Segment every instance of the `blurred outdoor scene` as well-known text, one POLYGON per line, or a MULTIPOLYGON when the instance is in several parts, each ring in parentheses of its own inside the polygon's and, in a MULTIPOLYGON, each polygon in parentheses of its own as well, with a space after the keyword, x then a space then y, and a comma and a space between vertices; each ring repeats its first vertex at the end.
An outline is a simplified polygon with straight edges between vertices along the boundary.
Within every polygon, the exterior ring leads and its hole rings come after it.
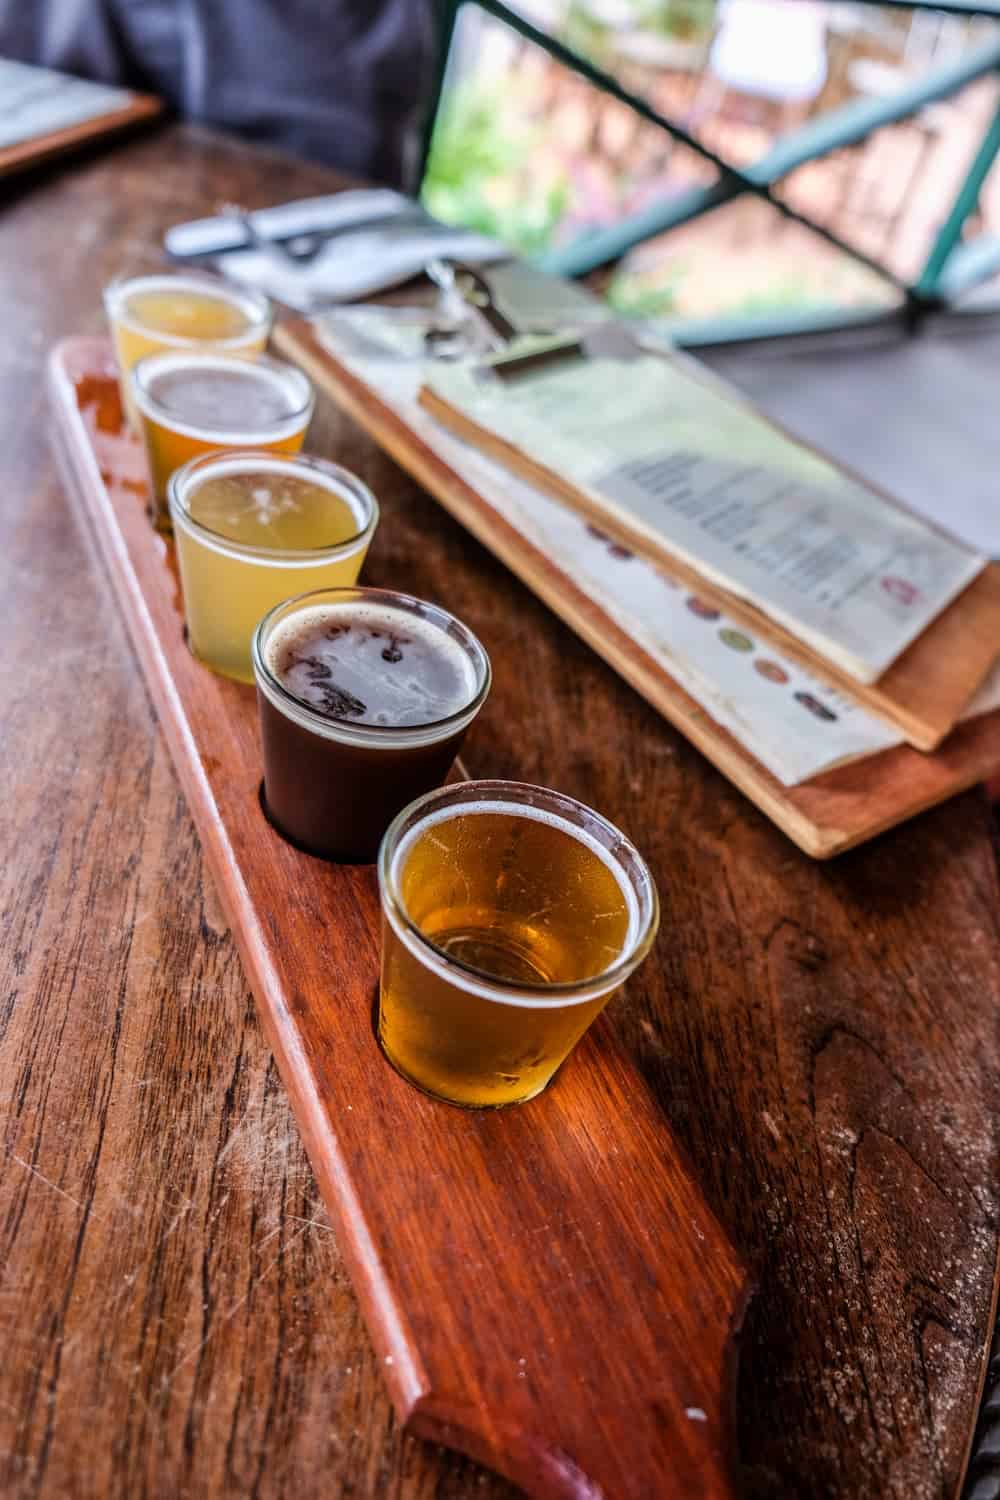
MULTIPOLYGON (((873 4, 829 3, 825 0, 520 0, 519 13, 587 58, 735 165, 761 158, 776 139, 853 100, 889 98, 997 36, 995 21, 873 4)), ((439 218, 484 230, 534 258, 717 176, 712 165, 473 5, 461 11, 423 188, 424 202, 439 218)), ((622 313, 700 318, 832 305, 872 305, 895 300, 889 282, 764 202, 746 196, 633 248, 617 265, 591 279, 622 313)), ((994 72, 900 122, 885 125, 860 144, 832 151, 795 170, 780 183, 779 196, 908 281, 917 277, 996 109, 1000 85, 994 72)), ((1000 228, 1000 175, 994 168, 965 229, 966 240, 1000 228)))

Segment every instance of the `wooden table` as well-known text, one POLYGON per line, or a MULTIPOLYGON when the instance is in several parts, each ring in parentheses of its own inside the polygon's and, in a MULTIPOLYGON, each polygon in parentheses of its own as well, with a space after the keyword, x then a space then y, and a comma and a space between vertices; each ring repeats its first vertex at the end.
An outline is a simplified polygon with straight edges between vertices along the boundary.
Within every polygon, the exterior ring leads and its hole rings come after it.
MULTIPOLYGON (((0 223, 0 431, 4 456, 3 858, 3 984, 0 990, 0 1331, 0 1494, 18 1496, 501 1497, 511 1488, 462 1459, 404 1436, 395 1423, 324 1214, 121 623, 63 498, 46 443, 42 361, 58 335, 101 329, 100 286, 156 246, 165 226, 229 198, 260 204, 335 186, 333 176, 189 129, 175 128, 12 187, 0 223)), ((316 445, 360 471, 384 505, 367 577, 441 599, 491 643, 495 691, 467 747, 472 773, 547 782, 598 806, 638 839, 659 879, 665 920, 657 952, 612 1018, 691 1154, 704 1189, 760 1283, 743 1335, 737 1434, 750 1496, 950 1497, 962 1470, 990 1323, 997 1244, 1000 910, 986 799, 972 793, 828 867, 813 865, 347 422, 328 415, 316 445)))

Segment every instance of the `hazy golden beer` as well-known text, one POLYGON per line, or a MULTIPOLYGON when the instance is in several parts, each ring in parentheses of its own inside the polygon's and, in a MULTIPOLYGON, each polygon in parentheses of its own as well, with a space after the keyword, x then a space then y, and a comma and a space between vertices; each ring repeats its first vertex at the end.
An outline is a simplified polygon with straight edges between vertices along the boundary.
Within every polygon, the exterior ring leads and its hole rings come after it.
POLYGON ((166 487, 172 474, 195 457, 225 449, 250 449, 293 454, 300 450, 314 407, 314 394, 309 380, 293 366, 263 355, 251 360, 229 355, 200 352, 154 354, 139 361, 133 370, 133 389, 148 457, 155 521, 159 529, 170 529, 166 487))
POLYGON ((139 359, 157 351, 213 348, 244 357, 263 352, 270 334, 272 311, 269 301, 259 293, 239 287, 211 275, 197 272, 141 275, 115 280, 105 289, 104 298, 121 377, 123 402, 133 426, 139 427, 130 387, 130 372, 139 359))
POLYGON ((320 459, 253 451, 197 457, 170 478, 169 498, 177 548, 189 642, 194 653, 217 672, 252 682, 251 641, 258 621, 282 600, 306 591, 344 587, 355 584, 378 521, 378 505, 368 488, 350 472, 320 459))
POLYGON ((633 846, 610 823, 576 801, 546 789, 505 782, 471 782, 430 793, 405 809, 386 833, 378 860, 384 925, 378 1039, 397 1070, 431 1094, 470 1107, 496 1106, 530 1099, 544 1087, 614 991, 644 958, 656 933, 659 906, 649 871, 633 846))

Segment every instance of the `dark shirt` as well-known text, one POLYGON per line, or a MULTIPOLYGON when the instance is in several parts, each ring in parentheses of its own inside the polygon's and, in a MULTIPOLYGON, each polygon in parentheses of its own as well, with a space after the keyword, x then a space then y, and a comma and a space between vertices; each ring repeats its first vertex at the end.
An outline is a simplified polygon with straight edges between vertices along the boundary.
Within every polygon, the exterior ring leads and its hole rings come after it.
POLYGON ((39 63, 75 74, 155 92, 182 116, 232 129, 257 142, 276 145, 376 181, 403 186, 433 51, 431 0, 0 0, 0 55, 39 63))

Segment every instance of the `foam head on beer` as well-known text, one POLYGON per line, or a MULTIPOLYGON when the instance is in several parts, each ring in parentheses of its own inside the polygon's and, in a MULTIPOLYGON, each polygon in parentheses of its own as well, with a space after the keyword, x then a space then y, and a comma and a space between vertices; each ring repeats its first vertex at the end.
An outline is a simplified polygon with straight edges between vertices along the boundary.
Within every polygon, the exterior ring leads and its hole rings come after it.
POLYGON ((217 462, 192 491, 187 508, 191 518, 214 535, 240 545, 282 551, 323 549, 346 542, 364 529, 354 494, 349 494, 334 467, 304 457, 281 459, 260 454, 217 462))
POLYGON ((408 596, 374 589, 338 590, 287 602, 262 622, 255 637, 254 658, 265 765, 265 797, 270 818, 287 837, 311 851, 340 859, 373 860, 385 828, 404 804, 445 779, 468 728, 489 692, 489 657, 473 634, 445 610, 408 596))
POLYGON ((171 475, 194 457, 219 450, 240 448, 282 453, 299 452, 313 410, 314 396, 309 380, 293 366, 263 355, 251 361, 231 355, 202 352, 172 352, 152 355, 139 361, 133 369, 133 390, 148 457, 157 524, 168 530, 167 487, 171 475))
POLYGON ((284 423, 301 410, 303 399, 282 370, 276 370, 272 364, 217 359, 203 354, 196 361, 186 356, 166 356, 149 376, 143 388, 149 403, 181 428, 207 434, 218 434, 220 442, 271 429, 284 423))
POLYGON ((373 495, 357 476, 325 460, 309 456, 241 451, 210 454, 194 460, 170 477, 168 493, 180 571, 189 645, 196 656, 219 673, 252 683, 251 641, 258 621, 278 603, 303 591, 355 584, 377 524, 378 507, 373 495))
POLYGON ((318 606, 286 621, 269 640, 267 662, 278 681, 296 700, 330 719, 395 728, 432 726, 467 708, 479 688, 476 665, 461 645, 433 623, 388 604, 361 602, 351 604, 318 606))

